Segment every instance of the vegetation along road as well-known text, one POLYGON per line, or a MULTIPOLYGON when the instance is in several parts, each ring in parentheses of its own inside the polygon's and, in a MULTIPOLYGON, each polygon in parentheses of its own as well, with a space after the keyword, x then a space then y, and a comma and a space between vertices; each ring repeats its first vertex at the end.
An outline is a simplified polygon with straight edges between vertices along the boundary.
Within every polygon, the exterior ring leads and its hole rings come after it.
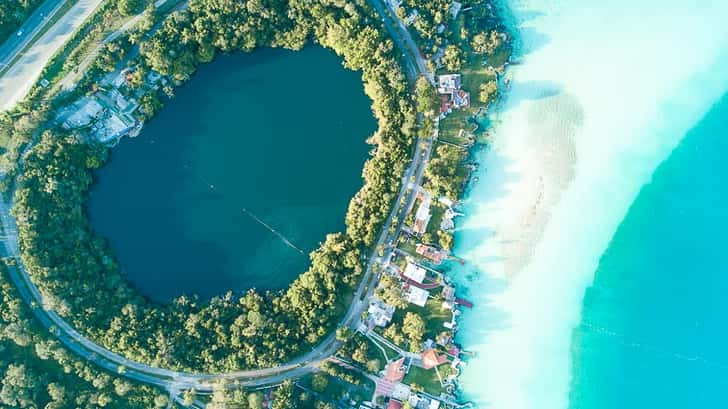
MULTIPOLYGON (((37 319, 74 353, 105 369, 136 381, 164 388, 175 398, 182 390, 193 389, 201 393, 211 393, 221 379, 235 386, 252 386, 274 384, 286 379, 300 376, 313 371, 323 362, 331 358, 341 345, 333 333, 311 351, 282 365, 276 367, 216 374, 179 372, 151 366, 130 360, 103 347, 84 337, 55 312, 44 308, 43 296, 31 280, 19 257, 17 231, 14 220, 9 211, 11 203, 4 198, 0 202, 0 216, 4 233, 4 248, 0 249, 0 253, 10 260, 9 274, 24 300, 30 305, 37 319)), ((406 213, 400 210, 408 208, 414 200, 416 189, 411 188, 421 183, 426 165, 432 153, 433 137, 419 138, 415 144, 413 159, 405 171, 399 193, 394 205, 383 226, 377 241, 368 260, 366 271, 347 311, 340 325, 355 329, 360 326, 362 313, 367 307, 376 286, 380 260, 388 260, 393 250, 391 245, 401 228, 406 213)), ((68 16, 64 16, 61 28, 52 27, 39 42, 33 57, 20 62, 17 69, 0 77, 0 97, 4 109, 12 105, 4 96, 11 98, 11 102, 19 100, 31 86, 35 79, 31 72, 38 73, 57 50, 73 31, 70 27, 79 25, 102 0, 79 0, 78 7, 70 11, 68 16), (24 78, 21 86, 8 90, 7 84, 11 78, 24 78), (51 44, 57 48, 52 52, 47 52, 51 44)), ((370 0, 405 58, 404 63, 416 68, 417 74, 432 78, 432 74, 427 72, 420 53, 403 25, 385 10, 380 0, 370 0)))

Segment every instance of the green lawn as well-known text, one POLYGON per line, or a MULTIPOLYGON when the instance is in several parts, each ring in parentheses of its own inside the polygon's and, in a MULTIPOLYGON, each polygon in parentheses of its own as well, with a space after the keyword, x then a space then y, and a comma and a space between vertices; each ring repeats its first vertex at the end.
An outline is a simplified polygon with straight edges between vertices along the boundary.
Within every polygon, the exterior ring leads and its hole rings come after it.
MULTIPOLYGON (((359 403, 370 400, 373 394, 375 387, 374 383, 368 379, 357 375, 362 382, 358 385, 354 385, 324 373, 328 381, 327 387, 321 392, 316 392, 323 400, 335 402, 342 399, 353 400, 359 403)), ((307 375, 299 380, 299 383, 306 388, 312 390, 311 382, 313 375, 307 375)))
POLYGON ((430 208, 431 214, 432 215, 427 227, 427 232, 432 235, 435 240, 437 239, 437 233, 440 229, 440 225, 444 216, 446 210, 445 206, 440 203, 434 200, 430 208))
MULTIPOLYGON (((444 390, 440 383, 437 373, 434 368, 429 370, 414 366, 411 366, 407 374, 402 382, 411 386, 415 384, 423 388, 425 392, 438 397, 444 390)), ((445 364, 440 367, 449 366, 449 364, 445 364)))
POLYGON ((421 316, 425 322, 425 339, 435 339, 437 335, 444 331, 449 331, 442 325, 452 319, 452 312, 449 310, 442 310, 442 300, 433 298, 441 292, 441 288, 430 291, 430 297, 424 307, 421 307, 410 303, 406 309, 397 309, 393 315, 392 322, 397 324, 401 327, 405 316, 407 312, 415 313, 421 316))

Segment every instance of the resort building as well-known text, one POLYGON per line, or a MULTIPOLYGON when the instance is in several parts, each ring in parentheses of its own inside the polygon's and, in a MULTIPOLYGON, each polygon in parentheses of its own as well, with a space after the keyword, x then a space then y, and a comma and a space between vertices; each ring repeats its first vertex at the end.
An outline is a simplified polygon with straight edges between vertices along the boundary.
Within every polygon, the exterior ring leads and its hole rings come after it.
POLYGON ((380 300, 375 300, 370 303, 368 310, 368 320, 376 326, 383 327, 387 326, 392 319, 395 308, 387 304, 380 300))
POLYGON ((423 268, 407 260, 407 264, 403 274, 403 276, 413 281, 418 283, 422 283, 426 275, 426 270, 423 268))
POLYGON ((412 285, 410 285, 408 291, 407 296, 407 300, 409 303, 417 305, 421 307, 424 307, 429 297, 429 293, 428 291, 412 285))

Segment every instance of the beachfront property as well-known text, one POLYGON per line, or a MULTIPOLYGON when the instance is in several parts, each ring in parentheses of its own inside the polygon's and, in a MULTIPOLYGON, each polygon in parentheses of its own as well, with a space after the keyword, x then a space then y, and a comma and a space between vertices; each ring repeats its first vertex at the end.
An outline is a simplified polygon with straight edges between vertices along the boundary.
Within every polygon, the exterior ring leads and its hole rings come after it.
POLYGON ((464 109, 470 107, 470 94, 462 89, 461 74, 446 74, 437 76, 437 89, 441 98, 440 113, 442 118, 454 109, 464 109))
POLYGON ((438 249, 432 246, 426 245, 421 243, 417 244, 415 249, 416 253, 431 261, 436 265, 442 264, 442 262, 448 255, 447 251, 438 249))
POLYGON ((412 304, 422 307, 424 307, 430 294, 427 290, 417 287, 413 285, 410 285, 407 291, 407 301, 412 304))
POLYGON ((422 283, 426 275, 426 270, 422 267, 416 264, 409 260, 408 259, 403 275, 404 277, 417 283, 422 283))

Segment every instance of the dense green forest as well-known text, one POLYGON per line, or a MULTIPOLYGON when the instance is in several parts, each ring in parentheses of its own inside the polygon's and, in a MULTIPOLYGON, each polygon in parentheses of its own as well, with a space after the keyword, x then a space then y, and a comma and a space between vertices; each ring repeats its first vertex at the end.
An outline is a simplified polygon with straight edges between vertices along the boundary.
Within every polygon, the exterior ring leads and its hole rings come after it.
POLYGON ((4 0, 0 2, 0 43, 4 42, 8 37, 14 34, 27 18, 42 2, 42 0, 4 0))
POLYGON ((0 407, 17 408, 44 408, 48 409, 65 408, 142 408, 167 407, 168 400, 166 392, 134 384, 118 377, 98 370, 79 360, 46 332, 37 325, 29 310, 20 298, 15 288, 10 284, 5 264, 0 263, 0 407))
MULTIPOLYGON (((173 13, 152 37, 141 41, 139 62, 145 70, 152 69, 181 83, 191 77, 199 64, 211 61, 218 52, 252 51, 259 47, 281 47, 299 49, 312 41, 336 51, 348 69, 360 70, 379 128, 369 140, 375 147, 363 170, 364 185, 351 201, 346 217, 346 231, 329 235, 319 248, 310 255, 311 265, 285 291, 262 294, 250 291, 243 295, 228 293, 204 302, 192 296, 181 296, 169 305, 156 305, 141 297, 125 280, 106 243, 92 232, 83 208, 92 179, 92 170, 104 164, 107 149, 87 142, 84 137, 54 127, 43 133, 38 144, 27 152, 16 184, 14 213, 18 223, 22 258, 35 282, 43 292, 48 305, 97 342, 132 359, 169 368, 215 372, 271 366, 308 351, 335 328, 365 267, 365 260, 398 191, 402 172, 409 160, 409 152, 414 139, 415 113, 408 87, 390 40, 385 36, 372 9, 364 1, 322 0, 192 0, 186 10, 173 13)), ((32 132, 35 121, 17 132, 32 132)))

